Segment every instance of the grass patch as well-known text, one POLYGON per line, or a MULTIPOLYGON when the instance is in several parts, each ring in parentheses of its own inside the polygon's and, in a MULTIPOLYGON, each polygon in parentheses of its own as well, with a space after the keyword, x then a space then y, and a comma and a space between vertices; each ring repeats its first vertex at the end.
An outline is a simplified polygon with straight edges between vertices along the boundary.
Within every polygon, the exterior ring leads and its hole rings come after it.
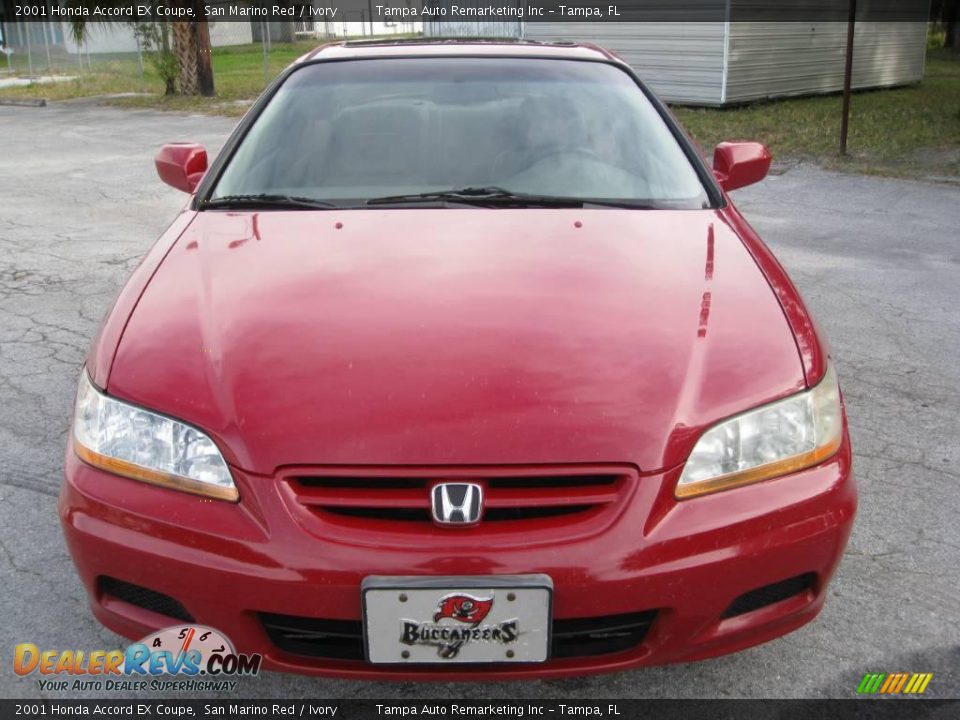
POLYGON ((785 99, 726 109, 673 108, 676 114, 707 153, 721 140, 751 139, 766 143, 778 159, 816 161, 829 167, 895 175, 922 176, 939 175, 957 177, 960 173, 960 56, 940 48, 928 51, 925 77, 921 83, 906 87, 856 92, 852 98, 847 157, 840 158, 838 151, 842 104, 841 95, 785 99))
MULTIPOLYGON (((960 56, 938 47, 929 49, 925 77, 921 83, 907 87, 859 92, 853 95, 848 157, 840 158, 837 152, 842 101, 839 95, 786 99, 726 109, 673 108, 680 120, 708 153, 719 140, 752 139, 766 143, 779 160, 808 160, 833 168, 892 175, 960 177, 960 56)), ((0 97, 43 98, 52 101, 94 96, 134 93, 138 95, 110 100, 111 104, 130 107, 199 112, 234 116, 243 114, 265 85, 293 60, 317 45, 317 41, 273 44, 265 67, 261 44, 215 48, 212 57, 217 94, 215 98, 164 96, 162 81, 147 62, 142 72, 135 56, 101 56, 93 60, 93 68, 80 70, 76 57, 53 57, 53 70, 77 76, 71 81, 0 89, 0 97)), ((46 73, 46 58, 35 58, 34 70, 46 73)))

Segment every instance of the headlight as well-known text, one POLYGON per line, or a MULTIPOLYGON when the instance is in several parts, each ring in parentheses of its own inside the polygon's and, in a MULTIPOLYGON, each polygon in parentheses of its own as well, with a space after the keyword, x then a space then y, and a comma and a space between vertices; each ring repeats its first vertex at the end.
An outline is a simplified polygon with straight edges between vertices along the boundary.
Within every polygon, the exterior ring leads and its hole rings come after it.
POLYGON ((825 376, 816 387, 724 421, 707 430, 699 439, 688 459, 676 488, 676 497, 681 499, 752 483, 797 471, 817 464, 836 453, 842 441, 842 414, 839 387, 832 366, 828 366, 825 376))
POLYGON ((93 385, 84 370, 80 383, 74 418, 74 446, 79 457, 87 463, 122 476, 191 493, 232 501, 238 500, 239 494, 226 463, 214 442, 205 434, 191 426, 111 398, 101 392, 93 385))

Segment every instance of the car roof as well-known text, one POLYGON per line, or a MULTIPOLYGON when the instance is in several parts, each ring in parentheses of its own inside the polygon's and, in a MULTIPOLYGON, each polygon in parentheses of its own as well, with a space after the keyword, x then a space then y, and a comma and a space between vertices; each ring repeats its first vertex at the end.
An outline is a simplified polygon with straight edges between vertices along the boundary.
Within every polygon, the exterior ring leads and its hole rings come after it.
POLYGON ((417 38, 395 39, 383 38, 374 40, 354 40, 331 43, 321 46, 299 58, 297 62, 314 60, 368 59, 372 58, 448 56, 530 57, 589 60, 619 60, 613 54, 593 44, 560 41, 548 42, 525 40, 470 38, 417 38))

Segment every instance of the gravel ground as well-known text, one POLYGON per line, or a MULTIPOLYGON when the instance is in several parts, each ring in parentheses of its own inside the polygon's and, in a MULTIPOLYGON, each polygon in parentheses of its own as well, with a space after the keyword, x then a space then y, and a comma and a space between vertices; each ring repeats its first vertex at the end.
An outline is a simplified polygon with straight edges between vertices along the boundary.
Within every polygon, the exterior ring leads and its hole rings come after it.
MULTIPOLYGON (((860 510, 852 540, 819 620, 789 636, 738 654, 705 662, 563 681, 420 686, 411 684, 332 681, 271 673, 241 683, 234 697, 422 698, 759 697, 851 697, 864 672, 934 671, 927 696, 960 697, 960 592, 958 472, 960 457, 960 314, 957 309, 960 268, 960 189, 954 186, 836 174, 800 165, 737 194, 738 203, 793 275, 831 341, 849 409, 861 496, 860 510)), ((40 697, 36 679, 15 677, 11 668, 14 643, 89 649, 121 647, 121 640, 94 622, 62 540, 55 509, 66 436, 77 378, 88 343, 127 274, 183 202, 183 196, 162 185, 153 173, 152 156, 162 142, 190 139, 218 149, 233 124, 229 119, 111 109, 82 103, 38 108, 0 107, 0 581, 5 591, 0 596, 0 697, 40 697)))

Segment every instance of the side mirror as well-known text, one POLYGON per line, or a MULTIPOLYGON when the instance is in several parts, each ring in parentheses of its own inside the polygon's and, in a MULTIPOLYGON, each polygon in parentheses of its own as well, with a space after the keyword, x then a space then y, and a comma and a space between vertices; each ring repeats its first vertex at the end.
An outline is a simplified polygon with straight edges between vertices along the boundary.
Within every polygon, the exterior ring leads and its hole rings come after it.
POLYGON ((208 168, 207 152, 202 145, 191 143, 174 143, 163 146, 155 158, 155 165, 159 176, 166 184, 188 193, 193 193, 208 168))
POLYGON ((763 144, 754 142, 723 142, 717 145, 714 155, 713 172, 724 191, 730 191, 750 185, 760 181, 767 175, 772 161, 772 156, 767 148, 763 144))

